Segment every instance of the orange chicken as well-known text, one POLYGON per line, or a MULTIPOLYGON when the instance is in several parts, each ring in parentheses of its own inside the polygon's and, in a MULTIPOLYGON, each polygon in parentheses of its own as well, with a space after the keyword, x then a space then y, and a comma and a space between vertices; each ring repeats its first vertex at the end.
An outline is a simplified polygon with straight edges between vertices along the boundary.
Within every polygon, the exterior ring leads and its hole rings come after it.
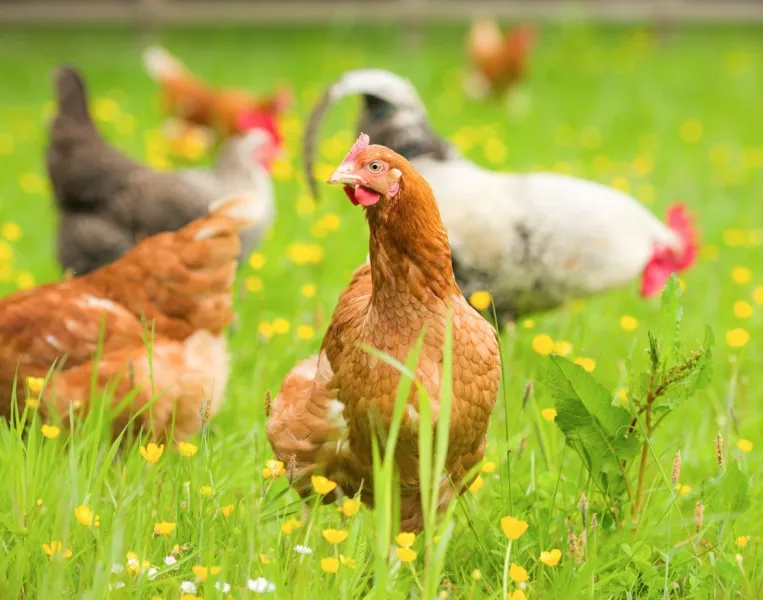
POLYGON ((494 21, 480 20, 473 24, 466 44, 473 69, 466 80, 466 89, 469 94, 476 97, 485 97, 492 94, 501 94, 507 91, 524 76, 535 35, 534 29, 529 25, 521 25, 504 33, 494 21))
POLYGON ((211 417, 220 409, 228 375, 228 355, 224 330, 232 319, 232 291, 239 248, 239 230, 253 225, 252 209, 246 197, 232 196, 213 204, 208 215, 195 221, 176 232, 167 232, 145 239, 113 263, 80 277, 17 293, 0 301, 0 415, 10 415, 14 384, 20 412, 31 390, 27 378, 42 378, 54 367, 40 398, 40 409, 47 418, 54 414, 65 420, 71 406, 87 411, 91 396, 91 382, 95 373, 98 387, 113 390, 114 433, 121 431, 135 415, 135 423, 161 438, 172 430, 174 439, 182 440, 200 430, 203 410, 211 417), (124 406, 127 395, 136 396, 124 406), (136 413, 151 402, 151 408, 136 413))
POLYGON ((233 89, 215 89, 189 72, 179 60, 160 47, 153 47, 144 52, 144 63, 152 79, 160 85, 166 111, 171 115, 192 124, 211 128, 222 138, 246 131, 254 126, 263 127, 263 123, 267 123, 270 131, 275 134, 275 117, 285 111, 291 103, 291 92, 286 89, 281 89, 267 99, 246 91, 233 89))
MULTIPOLYGON (((286 378, 272 406, 267 435, 278 459, 289 465, 299 493, 308 493, 310 474, 322 473, 338 483, 342 493, 352 496, 361 491, 364 502, 373 503, 371 435, 374 417, 389 427, 400 375, 398 371, 362 348, 367 345, 403 362, 424 327, 425 334, 416 374, 432 400, 433 420, 437 420, 447 314, 452 309, 453 379, 452 411, 446 472, 440 487, 440 506, 444 505, 468 483, 464 478, 483 458, 489 421, 502 373, 495 330, 467 303, 455 282, 447 236, 430 186, 405 158, 383 146, 369 146, 369 136, 362 134, 328 183, 341 184, 352 203, 364 207, 370 230, 370 261, 357 269, 348 288, 341 295, 318 356, 298 364, 286 378)), ((410 392, 395 455, 401 483, 401 528, 415 531, 423 526, 419 485, 418 444, 419 411, 416 391, 410 392)))

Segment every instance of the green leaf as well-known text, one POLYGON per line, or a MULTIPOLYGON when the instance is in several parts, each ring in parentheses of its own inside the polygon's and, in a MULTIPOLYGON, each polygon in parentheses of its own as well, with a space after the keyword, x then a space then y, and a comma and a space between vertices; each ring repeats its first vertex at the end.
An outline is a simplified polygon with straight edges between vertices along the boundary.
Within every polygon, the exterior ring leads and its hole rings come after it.
POLYGON ((654 405, 655 410, 665 409, 673 410, 686 400, 708 385, 712 375, 712 347, 714 343, 714 336, 710 327, 706 326, 703 344, 700 349, 692 353, 681 364, 670 369, 666 375, 666 379, 671 381, 666 387, 661 397, 654 405))
POLYGON ((736 461, 732 461, 728 466, 721 481, 719 498, 721 511, 736 515, 743 512, 749 507, 750 500, 748 494, 749 486, 748 476, 744 474, 736 461))
POLYGON ((660 325, 657 333, 656 340, 661 353, 661 364, 663 368, 668 364, 674 362, 678 347, 678 333, 683 313, 683 308, 681 302, 681 289, 675 274, 671 276, 661 295, 660 325))
POLYGON ((583 368, 560 356, 551 356, 546 371, 542 375, 541 381, 555 397, 557 413, 555 422, 565 435, 567 441, 580 455, 592 476, 597 480, 602 490, 611 496, 616 496, 622 493, 627 486, 622 470, 621 464, 635 456, 640 448, 635 434, 626 437, 630 424, 630 415, 628 411, 611 403, 612 394, 605 389, 583 368))

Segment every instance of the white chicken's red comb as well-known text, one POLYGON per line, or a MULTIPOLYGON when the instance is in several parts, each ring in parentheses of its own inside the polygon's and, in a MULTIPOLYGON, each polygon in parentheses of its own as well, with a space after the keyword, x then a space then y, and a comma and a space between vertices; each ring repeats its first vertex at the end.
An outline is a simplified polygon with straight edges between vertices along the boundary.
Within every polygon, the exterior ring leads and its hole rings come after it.
POLYGON ((359 154, 370 145, 370 137, 364 133, 360 133, 358 138, 353 145, 344 159, 343 158, 342 164, 354 162, 359 154))

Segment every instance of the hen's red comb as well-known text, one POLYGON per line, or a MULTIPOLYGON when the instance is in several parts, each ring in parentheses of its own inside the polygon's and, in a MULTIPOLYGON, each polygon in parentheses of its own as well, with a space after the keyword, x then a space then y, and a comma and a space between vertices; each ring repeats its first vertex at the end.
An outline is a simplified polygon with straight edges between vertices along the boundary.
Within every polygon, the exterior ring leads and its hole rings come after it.
POLYGON ((355 161, 360 153, 368 147, 370 143, 370 137, 364 133, 360 133, 358 138, 353 145, 341 163, 343 164, 355 161))
POLYGON ((277 121, 274 115, 266 112, 248 111, 239 116, 237 120, 237 126, 239 130, 244 132, 256 129, 261 129, 269 133, 272 137, 276 145, 280 147, 282 143, 282 138, 278 129, 277 121))

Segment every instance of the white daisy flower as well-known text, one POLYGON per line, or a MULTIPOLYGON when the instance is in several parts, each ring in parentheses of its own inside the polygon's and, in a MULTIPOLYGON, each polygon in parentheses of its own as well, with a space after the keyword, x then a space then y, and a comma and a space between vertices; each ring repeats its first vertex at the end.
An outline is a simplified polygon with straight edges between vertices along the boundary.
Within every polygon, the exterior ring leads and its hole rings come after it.
POLYGON ((149 579, 153 579, 156 576, 157 572, 157 568, 153 567, 151 567, 146 570, 146 574, 149 579))
POLYGON ((111 568, 111 572, 115 574, 119 574, 123 572, 124 570, 124 566, 118 563, 113 563, 111 568))
POLYGON ((227 593, 230 591, 231 587, 229 583, 225 582, 216 582, 215 584, 215 588, 223 593, 227 593))
POLYGON ((196 586, 193 582, 185 580, 180 583, 180 589, 181 593, 186 594, 195 594, 197 590, 196 586))
POLYGON ((117 582, 110 584, 109 584, 108 588, 109 590, 116 589, 120 589, 125 587, 125 583, 120 581, 121 582, 117 582))
POLYGON ((294 551, 300 554, 307 555, 311 555, 313 552, 313 550, 307 546, 303 545, 297 545, 294 547, 294 551))
POLYGON ((256 579, 249 579, 247 583, 247 587, 250 591, 261 594, 263 593, 275 591, 275 584, 274 584, 263 577, 259 577, 256 579))
POLYGON ((169 555, 164 558, 164 562, 166 566, 172 566, 176 564, 177 560, 174 556, 170 555, 169 555))

